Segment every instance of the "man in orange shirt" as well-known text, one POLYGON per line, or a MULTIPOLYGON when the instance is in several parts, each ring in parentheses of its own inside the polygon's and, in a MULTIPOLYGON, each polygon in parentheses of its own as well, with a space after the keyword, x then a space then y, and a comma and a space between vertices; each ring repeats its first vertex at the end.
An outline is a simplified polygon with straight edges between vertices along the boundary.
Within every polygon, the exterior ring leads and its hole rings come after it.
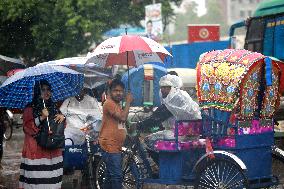
POLYGON ((99 143, 101 147, 104 151, 103 157, 106 163, 107 174, 110 179, 110 183, 105 183, 104 189, 109 189, 107 188, 116 189, 122 189, 122 180, 121 157, 122 159, 121 153, 121 149, 124 143, 126 135, 125 122, 128 116, 130 105, 133 99, 131 94, 129 92, 126 96, 126 101, 124 110, 121 108, 120 103, 122 101, 124 94, 124 85, 119 79, 115 79, 110 83, 109 88, 110 91, 109 96, 111 98, 107 98, 103 106, 103 111, 102 126, 99 137, 99 143))

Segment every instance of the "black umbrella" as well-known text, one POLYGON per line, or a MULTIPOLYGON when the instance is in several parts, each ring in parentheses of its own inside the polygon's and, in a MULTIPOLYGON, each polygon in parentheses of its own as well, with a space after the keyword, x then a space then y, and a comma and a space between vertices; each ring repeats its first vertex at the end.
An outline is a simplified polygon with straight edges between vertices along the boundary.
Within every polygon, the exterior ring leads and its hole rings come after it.
POLYGON ((22 69, 26 68, 26 67, 21 60, 8 57, 1 55, 0 56, 0 75, 7 75, 7 72, 14 69, 22 69))

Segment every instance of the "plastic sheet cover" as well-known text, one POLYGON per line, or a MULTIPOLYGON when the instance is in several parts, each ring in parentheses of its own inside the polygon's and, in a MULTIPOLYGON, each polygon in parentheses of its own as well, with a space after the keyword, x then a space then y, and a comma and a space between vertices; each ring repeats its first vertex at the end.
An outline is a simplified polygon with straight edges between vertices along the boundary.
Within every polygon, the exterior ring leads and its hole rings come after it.
MULTIPOLYGON (((194 101, 192 99, 187 92, 180 89, 182 85, 180 78, 178 76, 170 75, 165 75, 167 76, 163 76, 160 80, 160 86, 171 86, 171 89, 169 93, 166 98, 161 98, 162 103, 165 104, 168 109, 174 116, 176 120, 192 120, 201 119, 201 115, 199 107, 199 105, 194 101)), ((161 97, 161 92, 160 95, 161 97)))

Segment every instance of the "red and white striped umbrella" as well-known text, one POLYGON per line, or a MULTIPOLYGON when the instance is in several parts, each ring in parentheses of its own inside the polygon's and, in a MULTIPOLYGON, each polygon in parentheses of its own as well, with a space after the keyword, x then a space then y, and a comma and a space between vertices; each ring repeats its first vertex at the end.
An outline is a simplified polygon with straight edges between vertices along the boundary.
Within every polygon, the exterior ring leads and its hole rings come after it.
POLYGON ((106 67, 114 65, 119 65, 138 66, 148 62, 159 62, 163 63, 166 56, 172 56, 164 47, 150 38, 132 35, 122 35, 124 36, 113 37, 106 40, 97 46, 95 50, 87 55, 87 63, 94 63, 99 65, 103 67, 106 67))

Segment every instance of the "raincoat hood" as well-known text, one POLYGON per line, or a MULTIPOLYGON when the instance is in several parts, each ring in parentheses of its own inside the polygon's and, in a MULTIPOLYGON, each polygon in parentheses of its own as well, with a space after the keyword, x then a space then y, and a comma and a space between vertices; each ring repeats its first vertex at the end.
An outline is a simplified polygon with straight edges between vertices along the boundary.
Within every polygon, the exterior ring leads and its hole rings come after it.
POLYGON ((171 89, 169 93, 166 98, 162 98, 161 91, 160 93, 160 97, 161 101, 174 116, 176 120, 190 120, 201 119, 201 115, 200 110, 198 104, 194 101, 192 99, 187 92, 180 89, 182 85, 181 79, 177 76, 171 75, 166 75, 161 78, 160 82, 160 86, 171 86, 171 89))

